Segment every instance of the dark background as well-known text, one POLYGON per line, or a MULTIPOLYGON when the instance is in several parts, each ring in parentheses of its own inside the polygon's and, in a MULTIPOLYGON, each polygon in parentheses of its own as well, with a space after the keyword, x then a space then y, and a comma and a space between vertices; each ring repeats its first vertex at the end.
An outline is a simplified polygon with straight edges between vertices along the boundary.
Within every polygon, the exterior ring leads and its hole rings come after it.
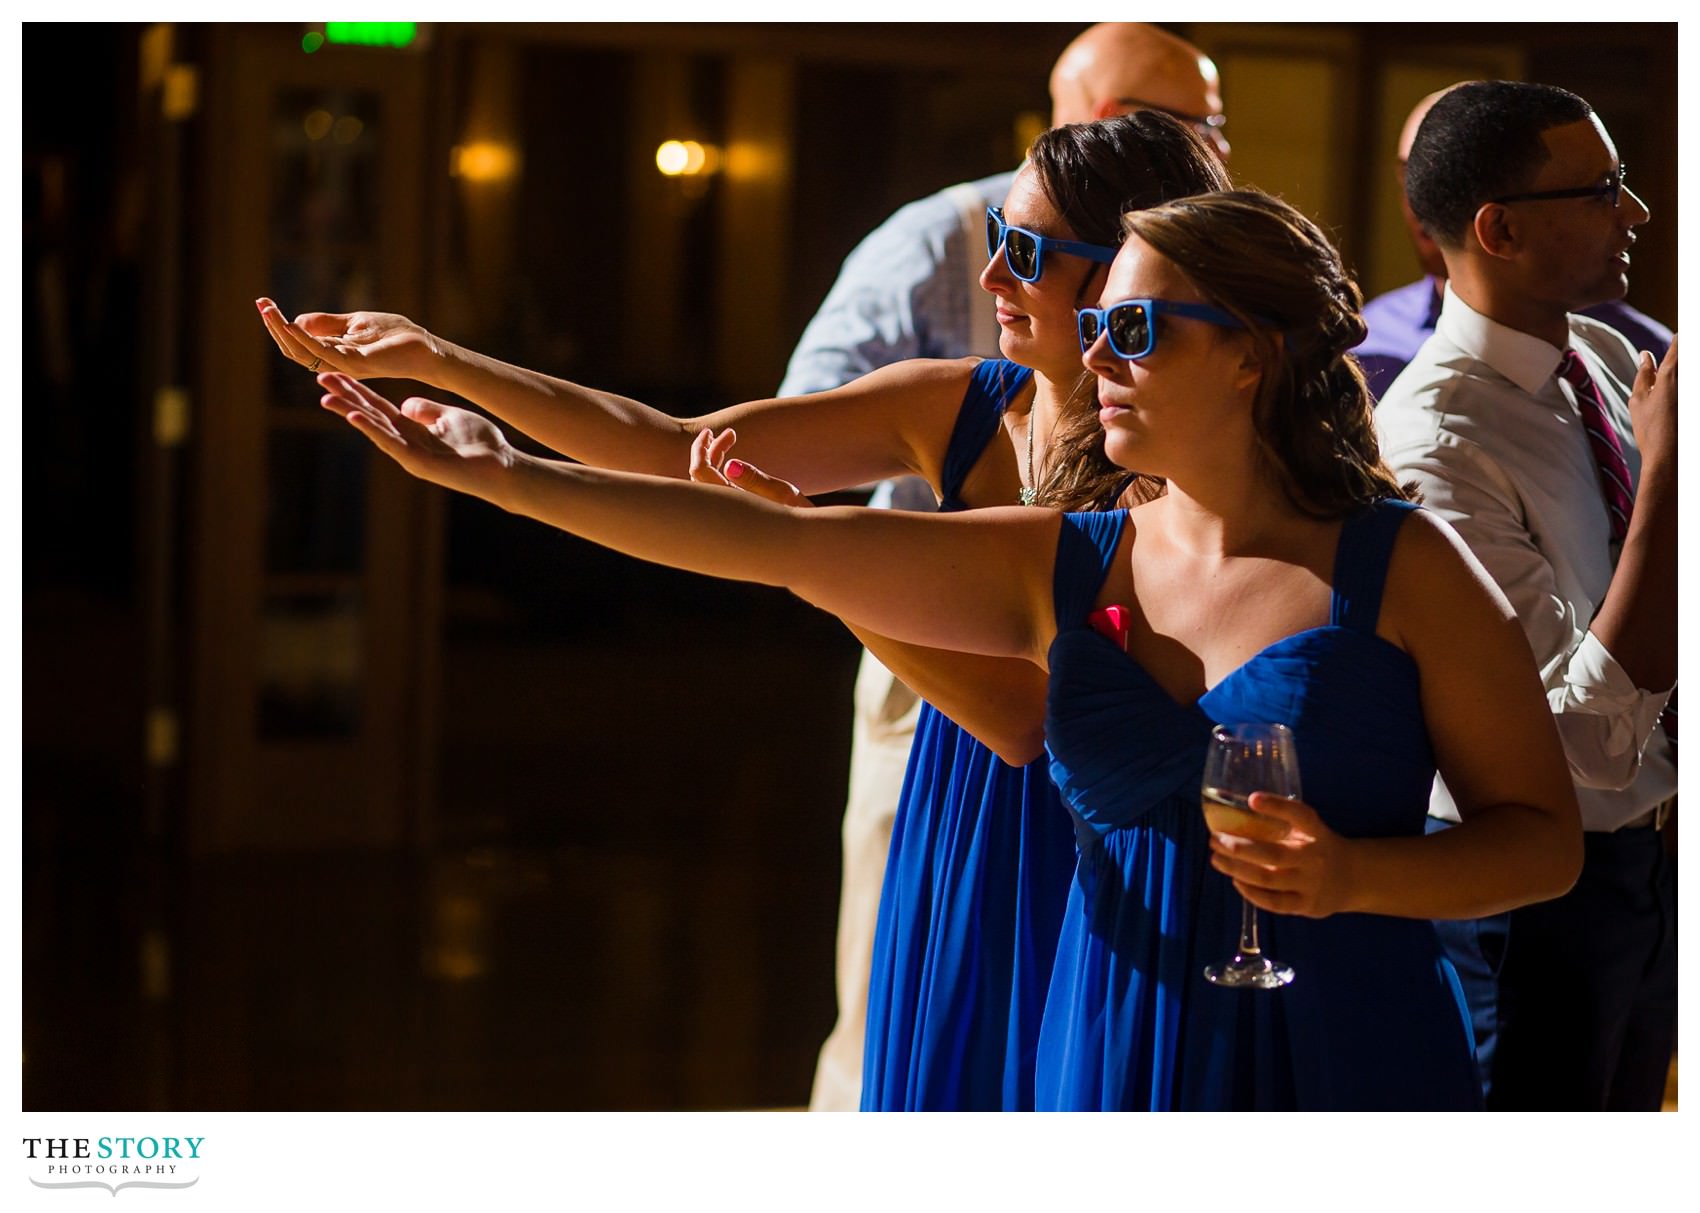
MULTIPOLYGON (((1045 111, 1048 67, 1079 26, 434 26, 404 49, 300 45, 318 26, 34 26, 24 27, 23 433, 28 510, 23 559, 23 1072, 26 1109, 696 1108, 800 1105, 833 1012, 832 947, 855 644, 838 624, 783 593, 646 567, 479 503, 410 484, 316 421, 311 383, 275 355, 247 301, 268 292, 288 311, 388 306, 478 349, 687 414, 774 389, 792 345, 855 241, 903 201, 1010 166, 1045 111), (765 148, 780 166, 691 187, 654 172, 657 135, 765 148), (454 148, 483 138, 519 149, 519 172, 491 185, 450 175, 454 148), (361 135, 301 136, 301 113, 358 116, 361 135)), ((1180 26, 1221 64, 1237 174, 1299 201, 1332 226, 1371 294, 1416 274, 1388 210, 1389 139, 1416 95, 1488 69, 1573 87, 1600 109, 1655 216, 1638 246, 1634 303, 1675 326, 1675 26, 1180 26), (1297 70, 1327 84, 1323 91, 1266 89, 1297 70)))

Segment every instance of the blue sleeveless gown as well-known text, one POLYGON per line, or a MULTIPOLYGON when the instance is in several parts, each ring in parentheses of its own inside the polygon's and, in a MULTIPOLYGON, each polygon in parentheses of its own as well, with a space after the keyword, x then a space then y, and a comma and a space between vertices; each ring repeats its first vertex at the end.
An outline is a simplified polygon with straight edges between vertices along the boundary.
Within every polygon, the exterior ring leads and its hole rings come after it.
POLYGON ((1313 919, 1260 912, 1260 944, 1297 973, 1293 984, 1278 990, 1230 990, 1208 984, 1201 970, 1234 952, 1241 901, 1228 879, 1211 868, 1199 793, 1208 734, 1214 723, 1283 722, 1294 728, 1304 796, 1332 829, 1352 838, 1422 835, 1435 764, 1419 701, 1417 667, 1405 652, 1374 634, 1386 571, 1396 533, 1412 507, 1388 500, 1347 519, 1336 550, 1330 623, 1283 638, 1255 655, 1193 704, 1179 704, 1115 643, 1085 625, 1125 529, 1126 513, 1067 515, 1061 533, 1054 581, 1058 633, 1051 649, 1046 738, 1055 779, 1074 818, 1082 849, 1057 954, 1037 1059, 1037 1103, 1045 1109, 1479 1109, 1481 1102, 1467 1012, 1455 973, 1427 920, 1354 913, 1313 919))
MULTIPOLYGON (((1075 859, 1074 834, 1043 759, 1013 768, 929 704, 922 705, 897 810, 876 924, 864 1054, 862 1110, 1032 1110, 1035 1051, 1054 951, 1075 859)), ((962 509, 960 486, 989 442, 996 438, 1005 406, 1030 378, 1031 370, 998 359, 977 365, 946 451, 941 510, 962 509)))

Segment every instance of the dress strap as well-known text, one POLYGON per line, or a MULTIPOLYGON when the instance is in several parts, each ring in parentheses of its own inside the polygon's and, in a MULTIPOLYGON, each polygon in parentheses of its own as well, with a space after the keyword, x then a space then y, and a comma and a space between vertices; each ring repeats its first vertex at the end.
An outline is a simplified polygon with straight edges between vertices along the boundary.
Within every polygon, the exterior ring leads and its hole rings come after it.
POLYGON ((1022 390, 1033 375, 1032 369, 1003 359, 987 359, 974 368, 946 450, 941 477, 941 512, 966 508, 960 497, 960 490, 969 473, 999 431, 1002 416, 1010 401, 1022 390))
POLYGON ((1383 498, 1345 520, 1338 542, 1334 566, 1331 623, 1336 626, 1373 634, 1377 626, 1380 607, 1393 545, 1401 525, 1417 506, 1410 501, 1383 498))
POLYGON ((1058 632, 1082 625, 1102 588, 1125 527, 1128 515, 1126 509, 1100 512, 1064 513, 1059 536, 1053 579, 1054 608, 1058 632))

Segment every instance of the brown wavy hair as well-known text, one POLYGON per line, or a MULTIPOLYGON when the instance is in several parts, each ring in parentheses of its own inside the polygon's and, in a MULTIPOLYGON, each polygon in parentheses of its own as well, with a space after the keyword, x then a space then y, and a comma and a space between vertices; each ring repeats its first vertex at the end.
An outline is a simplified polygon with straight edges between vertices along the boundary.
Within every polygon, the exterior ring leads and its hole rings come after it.
MULTIPOLYGON (((1033 143, 1027 156, 1042 191, 1080 241, 1108 246, 1121 244, 1125 214, 1195 194, 1231 188, 1229 178, 1219 159, 1189 125, 1159 111, 1145 110, 1098 121, 1065 125, 1048 130, 1033 143)), ((1036 503, 1061 510, 1114 509, 1129 484, 1129 471, 1112 463, 1104 452, 1104 434, 1096 416, 1096 377, 1083 369, 1069 394, 1048 445, 1044 468, 1038 478, 1036 503)), ((1141 475, 1132 486, 1132 497, 1142 501, 1161 492, 1161 481, 1141 475)))
POLYGON ((1286 202, 1256 191, 1235 191, 1189 198, 1124 216, 1124 236, 1136 236, 1175 265, 1206 300, 1234 315, 1248 327, 1264 370, 1253 405, 1259 460, 1293 506, 1317 520, 1343 517, 1378 499, 1411 497, 1382 458, 1373 421, 1374 404, 1355 356, 1348 352, 1365 338, 1361 291, 1347 273, 1335 248, 1318 226, 1286 202))

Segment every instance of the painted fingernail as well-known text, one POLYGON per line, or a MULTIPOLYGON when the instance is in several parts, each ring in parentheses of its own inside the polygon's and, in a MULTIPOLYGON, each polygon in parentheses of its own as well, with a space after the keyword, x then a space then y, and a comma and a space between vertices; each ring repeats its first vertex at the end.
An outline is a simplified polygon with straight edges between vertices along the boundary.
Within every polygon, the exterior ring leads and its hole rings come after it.
POLYGON ((724 470, 727 477, 734 480, 741 478, 747 466, 740 461, 734 459, 727 462, 724 466, 724 470))

